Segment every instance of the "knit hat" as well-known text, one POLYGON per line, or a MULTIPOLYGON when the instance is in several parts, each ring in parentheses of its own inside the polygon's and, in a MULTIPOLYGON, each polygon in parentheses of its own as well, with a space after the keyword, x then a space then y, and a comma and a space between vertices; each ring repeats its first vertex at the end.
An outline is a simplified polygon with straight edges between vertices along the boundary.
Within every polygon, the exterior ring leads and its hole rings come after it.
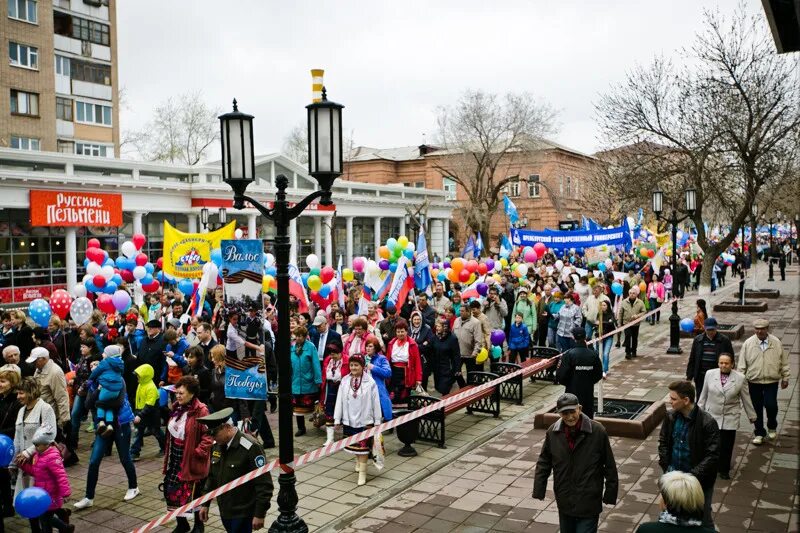
POLYGON ((121 357, 122 353, 122 349, 119 345, 113 344, 115 345, 110 345, 105 347, 103 353, 104 357, 121 357))
POLYGON ((35 431, 32 441, 33 445, 44 444, 50 444, 54 442, 56 437, 56 433, 48 426, 42 426, 35 431))

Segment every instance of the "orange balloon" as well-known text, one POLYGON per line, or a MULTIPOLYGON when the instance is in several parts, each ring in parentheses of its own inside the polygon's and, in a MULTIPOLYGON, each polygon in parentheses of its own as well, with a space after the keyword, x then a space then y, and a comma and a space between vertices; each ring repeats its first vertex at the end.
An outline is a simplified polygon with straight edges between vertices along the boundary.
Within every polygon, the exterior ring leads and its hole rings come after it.
POLYGON ((388 247, 384 245, 379 247, 379 256, 384 259, 389 259, 391 253, 388 247))
POLYGON ((647 287, 645 282, 643 280, 641 283, 640 281, 639 288, 641 292, 647 291, 646 290, 647 287))
POLYGON ((455 258, 450 262, 451 269, 459 273, 465 268, 465 261, 461 258, 455 258))
POLYGON ((447 276, 449 280, 455 283, 459 282, 459 276, 458 271, 452 268, 448 269, 447 270, 447 276))

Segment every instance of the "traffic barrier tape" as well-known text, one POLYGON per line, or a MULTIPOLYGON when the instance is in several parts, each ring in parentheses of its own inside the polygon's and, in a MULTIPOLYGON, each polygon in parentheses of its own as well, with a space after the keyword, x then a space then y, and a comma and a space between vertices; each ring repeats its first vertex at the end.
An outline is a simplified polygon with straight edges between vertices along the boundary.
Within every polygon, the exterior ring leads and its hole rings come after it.
MULTIPOLYGON (((448 398, 416 410, 347 438, 337 441, 297 457, 291 465, 282 465, 275 459, 243 476, 225 484, 210 492, 160 517, 133 531, 132 533, 145 533, 185 513, 206 503, 220 495, 236 488, 278 467, 288 473, 307 464, 311 463, 340 451, 345 447, 424 416, 430 412, 442 409, 451 404, 479 395, 488 389, 521 375, 525 372, 530 373, 547 368, 556 362, 563 354, 560 353, 528 367, 519 369, 490 381, 476 386, 448 398)), ((591 345, 641 322, 650 316, 660 311, 665 304, 669 304, 679 299, 675 297, 665 302, 657 309, 651 310, 640 317, 597 338, 588 341, 586 345, 591 345)))

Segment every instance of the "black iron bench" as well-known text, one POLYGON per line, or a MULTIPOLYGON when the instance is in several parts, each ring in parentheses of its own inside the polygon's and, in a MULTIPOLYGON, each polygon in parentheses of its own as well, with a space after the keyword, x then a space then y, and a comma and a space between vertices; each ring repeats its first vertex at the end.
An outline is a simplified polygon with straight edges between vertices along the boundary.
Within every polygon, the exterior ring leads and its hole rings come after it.
POLYGON ((508 401, 513 401, 520 405, 523 403, 523 379, 529 377, 532 383, 538 380, 554 381, 556 365, 555 361, 550 365, 540 369, 534 369, 535 365, 560 353, 556 348, 540 346, 534 346, 530 349, 528 358, 520 364, 499 362, 491 364, 491 372, 500 375, 506 375, 522 369, 523 373, 500 384, 500 399, 508 401))
MULTIPOLYGON (((491 414, 496 419, 500 414, 500 392, 498 387, 490 387, 477 395, 464 398, 441 409, 432 411, 418 419, 419 426, 417 439, 422 441, 433 442, 440 448, 445 448, 445 435, 446 427, 445 422, 447 415, 466 407, 468 414, 479 413, 491 414)), ((498 378, 498 375, 488 372, 472 372, 467 375, 467 386, 439 398, 425 395, 415 395, 410 397, 408 403, 409 410, 415 410, 444 401, 456 395, 498 378)))

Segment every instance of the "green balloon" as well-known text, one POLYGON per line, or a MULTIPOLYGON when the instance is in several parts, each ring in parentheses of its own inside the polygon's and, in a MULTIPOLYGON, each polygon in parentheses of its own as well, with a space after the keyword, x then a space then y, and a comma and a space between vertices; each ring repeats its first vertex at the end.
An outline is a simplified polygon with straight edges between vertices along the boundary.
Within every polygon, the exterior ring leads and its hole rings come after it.
POLYGON ((320 274, 320 269, 318 268, 314 268, 310 270, 310 275, 319 276, 320 274))

